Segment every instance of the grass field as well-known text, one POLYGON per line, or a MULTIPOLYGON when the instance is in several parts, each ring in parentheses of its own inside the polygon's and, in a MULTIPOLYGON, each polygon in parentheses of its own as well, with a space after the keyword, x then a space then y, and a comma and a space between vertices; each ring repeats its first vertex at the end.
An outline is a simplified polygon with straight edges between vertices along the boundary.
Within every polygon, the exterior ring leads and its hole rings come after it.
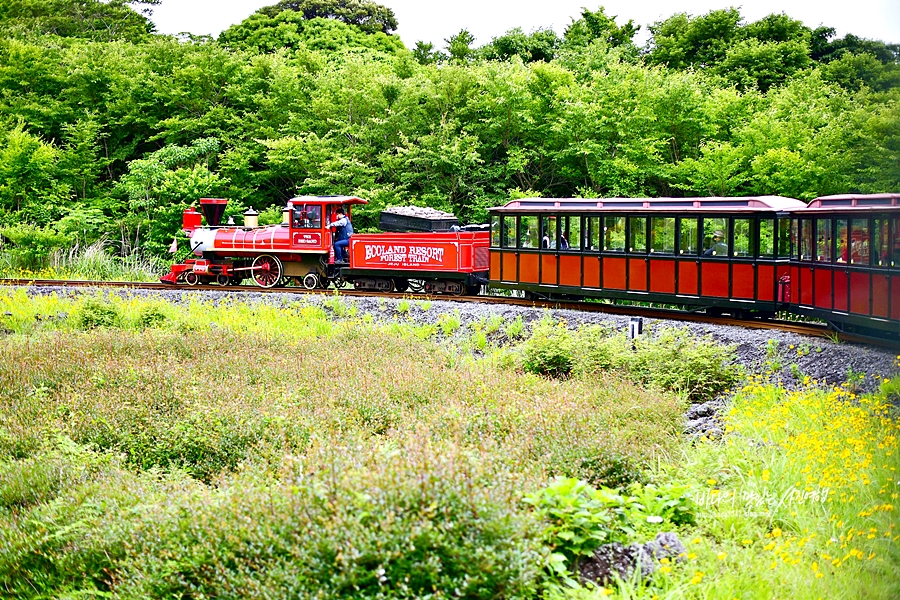
POLYGON ((485 321, 463 330, 450 316, 435 327, 406 321, 402 305, 393 323, 377 323, 333 298, 322 308, 301 302, 277 306, 194 302, 176 306, 157 300, 99 296, 30 298, 22 291, 0 290, 0 540, 0 597, 370 597, 536 598, 541 597, 753 598, 896 597, 900 531, 895 529, 898 482, 898 426, 884 398, 896 393, 896 380, 884 383, 882 396, 857 398, 851 388, 784 390, 736 373, 707 343, 669 332, 633 351, 615 334, 595 329, 572 331, 546 320, 530 326, 485 321), (588 552, 591 540, 643 541, 659 530, 677 530, 689 551, 645 581, 628 581, 602 588, 569 587, 555 565, 588 552), (729 385, 738 387, 724 440, 690 443, 680 433, 688 399, 703 400, 729 385), (591 488, 615 488, 620 499, 583 503, 591 488), (581 481, 579 496, 562 494, 561 477, 581 481), (549 504, 570 507, 548 520, 549 504), (677 502, 692 518, 671 516, 677 502))

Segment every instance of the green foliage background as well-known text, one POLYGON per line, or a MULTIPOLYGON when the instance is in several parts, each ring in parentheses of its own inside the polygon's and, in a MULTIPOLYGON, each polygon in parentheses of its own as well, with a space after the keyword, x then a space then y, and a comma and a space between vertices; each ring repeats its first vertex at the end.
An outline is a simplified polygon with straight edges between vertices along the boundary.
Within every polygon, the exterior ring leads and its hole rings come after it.
POLYGON ((600 7, 575 16, 562 36, 547 28, 527 33, 515 28, 479 48, 466 29, 446 41, 443 51, 423 41, 410 51, 393 33, 397 21, 390 9, 359 0, 303 0, 266 7, 215 38, 157 35, 144 13, 123 2, 0 0, 0 226, 25 223, 54 229, 82 244, 106 237, 123 254, 136 248, 162 254, 178 228, 180 211, 201 196, 229 197, 234 211, 250 206, 263 211, 296 194, 359 194, 373 203, 357 214, 360 228, 375 226, 378 211, 387 205, 427 205, 456 212, 463 220, 485 221, 486 209, 525 189, 548 197, 778 194, 806 199, 830 193, 896 191, 900 186, 900 71, 897 46, 849 35, 839 39, 825 26, 813 30, 781 13, 747 24, 735 8, 697 16, 678 14, 651 26, 651 40, 641 49, 632 42, 639 27, 630 22, 620 25, 600 7))

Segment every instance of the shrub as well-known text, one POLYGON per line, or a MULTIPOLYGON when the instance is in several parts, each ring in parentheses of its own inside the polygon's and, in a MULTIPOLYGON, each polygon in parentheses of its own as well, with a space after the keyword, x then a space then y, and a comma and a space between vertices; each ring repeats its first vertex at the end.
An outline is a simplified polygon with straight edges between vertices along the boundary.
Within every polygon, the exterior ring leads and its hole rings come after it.
POLYGON ((631 343, 623 333, 615 334, 600 326, 586 326, 572 334, 571 346, 573 370, 576 374, 589 375, 609 370, 619 370, 638 384, 649 385, 682 394, 690 401, 697 402, 709 399, 729 388, 739 381, 742 375, 741 367, 733 362, 731 347, 714 342, 710 337, 696 339, 686 329, 664 328, 655 335, 647 334, 631 343))
POLYGON ((71 239, 65 235, 48 228, 40 228, 26 224, 0 229, 0 236, 7 238, 14 245, 6 249, 13 259, 14 266, 20 269, 33 270, 38 269, 44 266, 48 258, 53 251, 67 246, 71 243, 71 239))
POLYGON ((138 315, 138 323, 141 329, 146 329, 160 327, 168 321, 168 314, 162 306, 155 304, 147 304, 140 307, 138 315))
POLYGON ((551 319, 544 319, 536 324, 530 338, 525 342, 523 350, 523 366, 526 371, 542 375, 559 376, 565 375, 571 372, 574 362, 573 357, 573 345, 571 332, 561 324, 557 326, 551 319))
POLYGON ((108 299, 101 296, 92 296, 84 299, 76 309, 73 316, 76 328, 86 330, 104 327, 114 327, 120 325, 121 321, 121 316, 118 307, 108 299))
POLYGON ((412 439, 400 448, 315 447, 305 461, 288 466, 280 477, 284 484, 245 474, 220 491, 211 491, 202 503, 185 496, 172 500, 178 510, 144 525, 136 547, 123 566, 119 593, 127 597, 221 596, 251 588, 262 597, 294 597, 413 598, 450 595, 469 598, 536 598, 541 552, 533 519, 527 512, 515 509, 516 487, 499 475, 488 457, 464 453, 447 446, 431 446, 412 439), (175 566, 167 556, 179 556, 175 566), (182 518, 190 509, 192 518, 182 518))
POLYGON ((654 337, 646 337, 638 340, 633 357, 628 366, 629 371, 636 382, 682 393, 693 403, 710 399, 737 383, 742 376, 741 367, 733 362, 733 348, 716 342, 709 336, 699 339, 694 338, 686 329, 666 328, 654 337))
POLYGON ((601 545, 613 542, 626 543, 653 536, 657 531, 693 522, 695 506, 688 496, 689 486, 661 486, 633 484, 624 492, 605 487, 595 488, 583 481, 573 478, 557 478, 546 487, 524 497, 523 502, 531 506, 544 523, 542 539, 551 552, 548 566, 554 575, 566 578, 571 570, 575 570, 581 558, 591 556, 601 545))
POLYGON ((572 478, 557 478, 546 487, 536 492, 526 495, 522 501, 526 504, 532 506, 536 514, 546 524, 542 533, 542 540, 552 551, 549 566, 556 575, 567 575, 570 565, 575 565, 581 557, 591 556, 595 549, 610 541, 612 516, 603 502, 597 496, 597 491, 585 482, 572 478))
POLYGON ((610 370, 628 364, 628 356, 630 352, 630 344, 624 335, 613 335, 607 327, 595 325, 591 325, 580 328, 574 335, 573 370, 577 373, 585 375, 610 370))

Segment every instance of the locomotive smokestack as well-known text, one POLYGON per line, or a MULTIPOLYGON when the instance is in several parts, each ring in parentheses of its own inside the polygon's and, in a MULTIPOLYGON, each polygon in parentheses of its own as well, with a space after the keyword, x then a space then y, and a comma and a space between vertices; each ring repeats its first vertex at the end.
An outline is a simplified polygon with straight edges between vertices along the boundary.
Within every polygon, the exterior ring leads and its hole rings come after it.
POLYGON ((204 198, 200 200, 201 209, 206 219, 208 226, 217 226, 221 225, 221 220, 228 201, 227 199, 216 199, 204 198))

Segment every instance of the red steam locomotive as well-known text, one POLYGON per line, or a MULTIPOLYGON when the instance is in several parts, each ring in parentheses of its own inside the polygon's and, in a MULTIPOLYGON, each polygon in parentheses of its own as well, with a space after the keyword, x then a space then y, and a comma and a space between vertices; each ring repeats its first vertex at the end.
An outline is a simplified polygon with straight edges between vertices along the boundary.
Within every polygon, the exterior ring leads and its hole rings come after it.
POLYGON ((235 285, 250 277, 259 287, 272 288, 292 280, 308 289, 325 288, 350 282, 358 289, 388 292, 412 290, 459 295, 478 293, 481 285, 487 283, 489 234, 485 231, 452 231, 433 233, 353 234, 349 245, 350 263, 336 263, 330 223, 336 221, 336 210, 343 207, 349 215, 354 205, 367 204, 366 200, 350 196, 298 197, 287 202, 281 224, 259 227, 257 213, 251 209, 244 213, 244 226, 220 225, 227 199, 201 199, 200 205, 207 222, 207 227, 201 227, 201 214, 192 209, 185 210, 182 229, 189 237, 192 253, 198 257, 172 266, 170 273, 161 279, 165 283, 195 285, 215 282, 220 285, 235 285))
POLYGON ((291 278, 309 289, 350 281, 358 290, 477 294, 483 286, 520 291, 533 298, 601 298, 646 301, 702 308, 711 313, 769 318, 781 310, 823 319, 839 330, 900 340, 900 194, 828 196, 807 203, 783 197, 696 198, 520 199, 490 210, 491 231, 361 234, 351 237, 349 264, 335 263, 330 228, 337 208, 367 203, 350 196, 294 198, 286 205, 282 224, 258 228, 252 210, 245 214, 245 226, 219 225, 226 200, 200 200, 208 225, 202 228, 200 214, 189 208, 183 220, 196 258, 175 265, 162 281, 192 285, 203 283, 235 284, 250 276, 261 287, 274 287, 291 278))

